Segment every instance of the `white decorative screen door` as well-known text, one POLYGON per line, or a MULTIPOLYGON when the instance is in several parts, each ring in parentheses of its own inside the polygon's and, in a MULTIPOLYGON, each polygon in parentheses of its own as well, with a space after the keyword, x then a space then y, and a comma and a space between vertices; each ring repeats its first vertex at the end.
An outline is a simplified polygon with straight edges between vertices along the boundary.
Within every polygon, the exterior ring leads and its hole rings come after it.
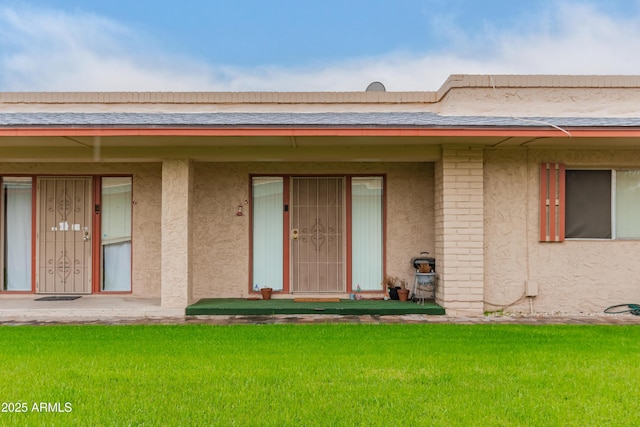
POLYGON ((290 212, 291 224, 291 292, 345 292, 344 233, 344 177, 292 177, 290 212))
POLYGON ((38 232, 37 236, 38 260, 37 292, 63 294, 67 293, 82 294, 91 293, 91 205, 92 183, 91 178, 38 178, 38 232))

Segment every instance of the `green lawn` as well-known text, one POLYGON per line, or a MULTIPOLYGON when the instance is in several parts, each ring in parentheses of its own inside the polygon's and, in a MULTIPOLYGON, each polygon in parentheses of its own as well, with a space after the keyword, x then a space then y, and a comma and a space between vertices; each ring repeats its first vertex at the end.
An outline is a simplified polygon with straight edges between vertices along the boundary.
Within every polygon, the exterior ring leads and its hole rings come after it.
POLYGON ((4 411, 26 404, 27 413, 0 413, 0 425, 118 426, 125 425, 166 426, 250 425, 263 426, 353 426, 439 425, 444 426, 595 426, 636 424, 640 407, 640 326, 532 326, 510 325, 382 325, 328 324, 324 325, 152 326, 80 326, 0 327, 0 393, 4 411), (36 412, 42 401, 50 409, 71 412, 36 412))

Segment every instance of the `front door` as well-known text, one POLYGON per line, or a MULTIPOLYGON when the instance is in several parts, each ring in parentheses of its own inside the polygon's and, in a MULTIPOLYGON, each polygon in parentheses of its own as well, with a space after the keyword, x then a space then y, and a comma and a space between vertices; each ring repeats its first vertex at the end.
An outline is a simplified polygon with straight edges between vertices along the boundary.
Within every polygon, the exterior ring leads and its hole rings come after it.
POLYGON ((345 276, 344 225, 345 221, 344 200, 344 177, 292 177, 290 213, 291 223, 291 292, 345 292, 345 276))
POLYGON ((73 294, 91 294, 91 231, 92 217, 91 205, 92 183, 91 178, 38 178, 38 229, 37 238, 38 256, 37 283, 36 288, 38 293, 73 294))

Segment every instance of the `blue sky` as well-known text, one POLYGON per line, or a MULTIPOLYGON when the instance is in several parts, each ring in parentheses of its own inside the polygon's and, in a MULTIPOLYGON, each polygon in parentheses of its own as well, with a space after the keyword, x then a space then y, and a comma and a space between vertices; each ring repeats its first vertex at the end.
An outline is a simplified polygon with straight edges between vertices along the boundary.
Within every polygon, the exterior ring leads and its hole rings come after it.
POLYGON ((161 0, 0 0, 0 90, 241 90, 363 90, 370 81, 381 80, 389 90, 436 90, 449 74, 476 73, 507 74, 636 74, 640 68, 640 0, 387 0, 296 1, 290 0, 185 0, 181 2, 161 0))

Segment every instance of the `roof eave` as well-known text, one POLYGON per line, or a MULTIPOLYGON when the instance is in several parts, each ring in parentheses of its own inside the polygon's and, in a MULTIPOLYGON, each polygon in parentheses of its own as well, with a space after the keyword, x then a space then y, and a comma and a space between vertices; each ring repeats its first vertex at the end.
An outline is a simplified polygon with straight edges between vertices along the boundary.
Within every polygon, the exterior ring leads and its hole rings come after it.
POLYGON ((566 128, 558 129, 551 127, 381 127, 370 126, 349 127, 259 126, 229 126, 217 127, 203 126, 195 127, 177 126, 45 126, 0 126, 0 136, 21 136, 25 137, 52 136, 217 136, 377 136, 420 137, 483 137, 490 136, 513 137, 604 137, 608 138, 625 137, 640 137, 640 128, 635 127, 613 128, 566 128))

